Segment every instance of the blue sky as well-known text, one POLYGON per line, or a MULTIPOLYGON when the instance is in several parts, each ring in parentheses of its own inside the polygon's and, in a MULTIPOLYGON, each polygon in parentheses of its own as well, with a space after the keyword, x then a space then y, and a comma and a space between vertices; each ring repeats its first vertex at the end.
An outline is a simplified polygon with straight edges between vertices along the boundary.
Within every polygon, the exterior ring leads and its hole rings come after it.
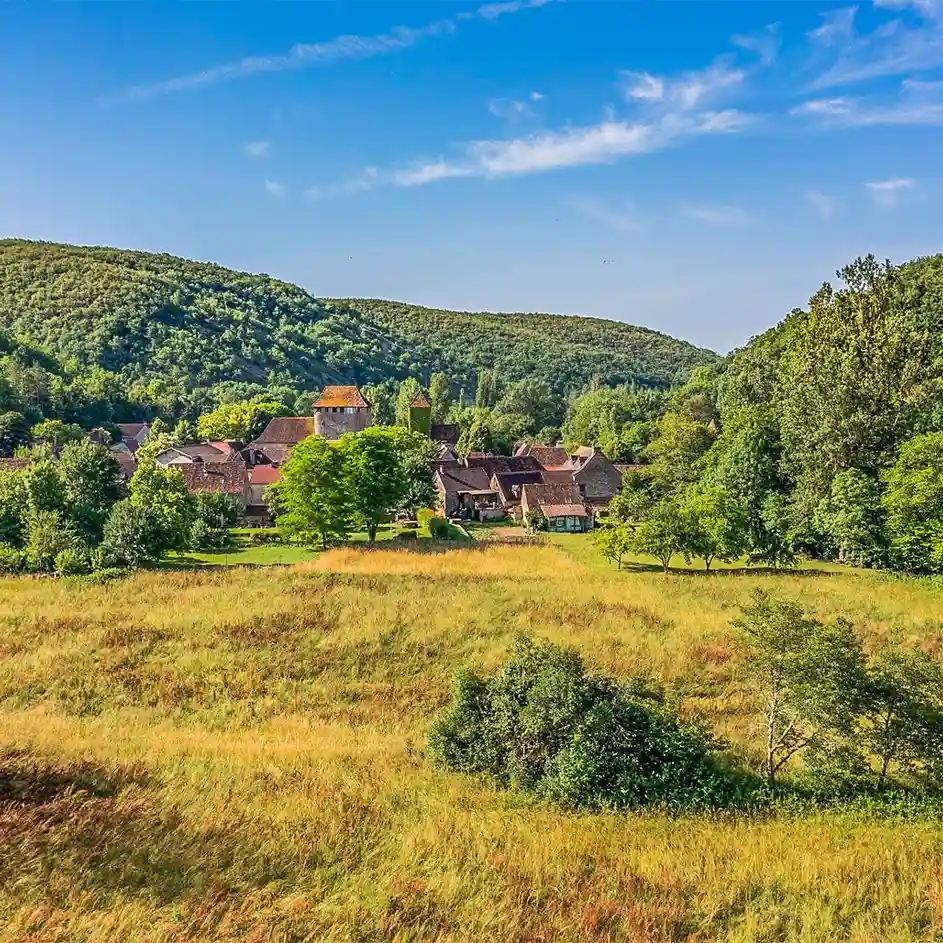
POLYGON ((282 277, 323 296, 383 297, 451 308, 584 314, 640 323, 725 352, 779 320, 845 263, 866 251, 898 261, 941 250, 943 205, 943 0, 865 0, 854 6, 793 0, 774 2, 515 0, 507 2, 302 2, 3 4, 0 42, 0 234, 162 251, 282 277))

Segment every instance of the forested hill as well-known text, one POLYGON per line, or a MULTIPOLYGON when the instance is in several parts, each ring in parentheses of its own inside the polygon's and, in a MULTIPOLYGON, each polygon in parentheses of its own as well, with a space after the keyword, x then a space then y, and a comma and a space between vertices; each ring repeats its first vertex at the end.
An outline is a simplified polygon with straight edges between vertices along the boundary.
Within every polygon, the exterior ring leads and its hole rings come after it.
POLYGON ((327 302, 333 309, 355 311, 364 322, 402 340, 418 352, 422 362, 448 364, 453 374, 473 375, 481 366, 495 366, 501 375, 514 379, 526 376, 541 376, 560 392, 582 388, 591 376, 599 377, 606 386, 632 382, 648 386, 667 386, 686 376, 694 367, 717 361, 716 354, 650 329, 604 319, 531 313, 474 313, 445 310, 374 299, 346 299, 327 302))
POLYGON ((40 347, 79 370, 97 366, 118 375, 130 393, 155 383, 187 402, 187 391, 204 390, 224 381, 305 390, 330 382, 372 383, 413 374, 421 379, 440 369, 472 391, 471 379, 479 368, 497 365, 509 380, 534 375, 545 378, 560 392, 581 387, 594 375, 607 384, 630 381, 662 386, 685 376, 694 366, 717 359, 712 353, 652 331, 617 322, 545 315, 467 315, 375 301, 322 301, 291 284, 260 274, 252 275, 168 255, 14 240, 0 240, 0 326, 16 338, 40 347))

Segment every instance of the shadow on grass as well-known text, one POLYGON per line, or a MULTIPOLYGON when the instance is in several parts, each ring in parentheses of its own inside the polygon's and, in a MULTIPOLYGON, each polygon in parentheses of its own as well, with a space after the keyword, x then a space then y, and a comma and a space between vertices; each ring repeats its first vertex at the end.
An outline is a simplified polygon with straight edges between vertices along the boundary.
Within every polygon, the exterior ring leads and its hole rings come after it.
POLYGON ((82 795, 99 798, 116 796, 119 790, 131 785, 144 786, 148 784, 148 778, 141 768, 129 767, 109 770, 88 760, 65 765, 38 758, 26 750, 8 750, 0 752, 0 804, 13 803, 21 805, 41 805, 66 795, 82 795))
POLYGON ((791 577, 833 577, 841 574, 832 571, 810 568, 779 569, 762 566, 750 566, 723 568, 706 570, 683 567, 669 567, 667 571, 658 563, 627 562, 618 568, 613 565, 612 570, 617 572, 656 573, 677 576, 688 576, 696 578, 732 578, 748 576, 791 577))
POLYGON ((207 877, 207 847, 218 841, 225 847, 227 837, 192 833, 175 810, 162 807, 146 790, 150 779, 140 768, 126 767, 107 768, 90 762, 65 763, 39 758, 24 752, 0 752, 0 884, 9 890, 10 899, 34 903, 38 900, 54 908, 70 908, 78 892, 92 894, 105 906, 134 895, 167 905, 193 893, 207 877))

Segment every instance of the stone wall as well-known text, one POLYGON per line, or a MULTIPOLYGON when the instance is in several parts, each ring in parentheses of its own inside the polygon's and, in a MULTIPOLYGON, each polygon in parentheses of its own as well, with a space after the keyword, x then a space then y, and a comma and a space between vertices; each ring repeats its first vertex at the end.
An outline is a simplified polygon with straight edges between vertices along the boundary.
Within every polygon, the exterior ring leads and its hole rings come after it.
POLYGON ((622 476, 609 459, 604 455, 598 452, 591 456, 583 467, 573 474, 573 478, 579 485, 584 486, 583 495, 586 499, 609 500, 620 492, 622 484, 622 476))
POLYGON ((346 433, 363 431, 372 424, 371 410, 367 408, 353 408, 342 407, 333 413, 330 408, 316 410, 314 418, 315 422, 315 434, 319 435, 328 440, 336 440, 346 433), (346 411, 351 408, 355 411, 346 411))

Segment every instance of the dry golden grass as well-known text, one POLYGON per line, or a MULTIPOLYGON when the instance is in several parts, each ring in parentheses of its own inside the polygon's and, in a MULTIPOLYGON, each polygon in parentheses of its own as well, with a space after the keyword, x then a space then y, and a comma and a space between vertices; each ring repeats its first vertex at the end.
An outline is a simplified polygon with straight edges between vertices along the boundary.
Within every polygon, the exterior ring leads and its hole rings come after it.
POLYGON ((684 707, 700 711, 749 758, 755 730, 734 671, 737 655, 729 620, 751 589, 761 586, 795 598, 819 615, 850 614, 871 643, 906 637, 939 646, 943 593, 927 585, 862 574, 803 576, 629 574, 587 566, 555 547, 496 547, 428 554, 399 551, 336 551, 292 570, 150 573, 108 587, 25 580, 0 581, 0 750, 0 901, 0 941, 520 941, 886 941, 943 940, 943 836, 932 822, 871 820, 834 813, 775 819, 641 815, 568 816, 433 768, 423 756, 427 722, 448 699, 452 672, 461 664, 493 669, 519 629, 578 646, 589 663, 613 674, 654 674, 685 693, 684 707))

